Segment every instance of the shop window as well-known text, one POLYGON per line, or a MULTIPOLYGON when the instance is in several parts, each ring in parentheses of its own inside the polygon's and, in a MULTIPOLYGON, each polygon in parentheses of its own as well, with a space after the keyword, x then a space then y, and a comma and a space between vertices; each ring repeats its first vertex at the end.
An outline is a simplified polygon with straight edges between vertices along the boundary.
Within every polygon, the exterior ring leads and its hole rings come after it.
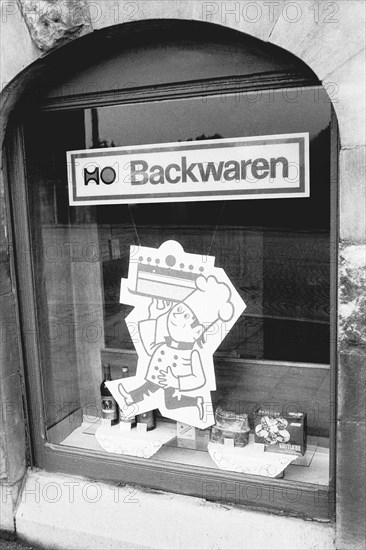
MULTIPOLYGON (((332 225, 331 154, 335 133, 330 100, 313 75, 285 53, 221 30, 203 43, 195 26, 189 41, 170 29, 158 34, 152 28, 142 41, 138 34, 124 51, 112 35, 109 45, 88 65, 69 58, 73 71, 50 77, 40 104, 30 113, 28 96, 22 113, 26 164, 25 196, 14 190, 15 227, 19 216, 28 214, 33 284, 22 290, 22 274, 20 280, 24 331, 28 331, 26 304, 34 303, 38 353, 26 351, 30 368, 39 371, 38 395, 42 392, 46 446, 36 456, 37 465, 133 483, 216 499, 327 516, 330 481, 329 439, 332 434, 330 402, 331 376, 331 255, 332 225), (248 307, 214 356, 217 389, 213 394, 214 406, 249 415, 251 428, 256 407, 307 412, 308 447, 307 464, 288 466, 282 480, 221 470, 206 451, 210 430, 199 430, 195 440, 172 438, 150 459, 123 456, 103 450, 94 436, 101 417, 100 392, 103 364, 109 364, 112 378, 135 374, 137 359, 125 319, 131 309, 119 302, 120 280, 127 277, 130 246, 158 247, 169 238, 180 242, 187 252, 216 256, 216 265, 223 267, 248 307), (68 206, 66 152, 71 150, 296 133, 308 131, 310 142, 310 198, 200 201, 125 205, 68 206), (262 497, 254 501, 244 487, 261 487, 262 497), (123 70, 128 77, 126 87, 112 79, 123 70), (186 66, 191 55, 197 65, 186 66)), ((157 423, 169 422, 158 414, 157 423)))

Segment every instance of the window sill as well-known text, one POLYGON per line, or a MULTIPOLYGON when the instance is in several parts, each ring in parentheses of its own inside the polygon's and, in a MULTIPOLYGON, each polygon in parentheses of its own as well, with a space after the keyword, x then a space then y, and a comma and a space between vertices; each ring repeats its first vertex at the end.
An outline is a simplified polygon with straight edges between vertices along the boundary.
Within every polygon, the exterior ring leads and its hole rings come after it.
POLYGON ((85 434, 86 425, 76 429, 58 445, 46 443, 43 467, 49 471, 86 476, 95 479, 147 487, 153 489, 194 496, 210 501, 220 501, 261 510, 265 509, 279 513, 323 520, 332 518, 330 491, 327 483, 329 478, 329 450, 324 447, 324 440, 309 439, 310 448, 318 443, 310 467, 296 466, 288 466, 283 479, 277 479, 219 470, 212 461, 207 451, 199 451, 187 448, 179 448, 173 444, 163 446, 151 460, 108 453, 101 448, 94 435, 96 426, 90 428, 89 434, 85 434))
POLYGON ((223 506, 188 497, 132 488, 128 485, 121 487, 100 483, 90 483, 86 478, 53 474, 37 470, 28 474, 16 516, 17 534, 37 547, 65 549, 76 548, 90 549, 151 548, 218 548, 226 549, 239 548, 269 550, 334 549, 334 524, 304 521, 294 518, 256 512, 229 505, 223 506))

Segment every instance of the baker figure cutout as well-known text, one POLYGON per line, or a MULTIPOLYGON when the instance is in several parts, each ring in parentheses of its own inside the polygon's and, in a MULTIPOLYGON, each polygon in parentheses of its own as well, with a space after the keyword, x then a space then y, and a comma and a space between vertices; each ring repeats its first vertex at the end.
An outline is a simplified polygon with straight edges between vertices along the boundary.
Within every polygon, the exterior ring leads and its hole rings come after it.
POLYGON ((107 382, 108 387, 126 416, 138 414, 158 408, 163 416, 203 429, 211 426, 214 422, 210 392, 216 389, 213 356, 214 352, 246 307, 223 270, 214 266, 214 258, 186 253, 176 241, 167 241, 158 249, 139 247, 136 259, 135 247, 131 247, 129 274, 127 280, 122 279, 120 302, 136 306, 126 321, 138 355, 137 375, 126 379, 107 382))

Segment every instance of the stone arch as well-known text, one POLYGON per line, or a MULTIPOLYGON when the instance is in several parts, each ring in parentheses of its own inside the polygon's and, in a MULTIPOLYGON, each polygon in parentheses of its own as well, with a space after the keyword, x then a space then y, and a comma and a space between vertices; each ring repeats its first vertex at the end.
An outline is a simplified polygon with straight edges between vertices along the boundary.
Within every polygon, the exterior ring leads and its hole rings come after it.
POLYGON ((342 147, 365 145, 365 137, 362 123, 366 115, 354 106, 360 103, 364 90, 360 82, 359 70, 363 63, 363 34, 365 11, 361 1, 343 2, 323 8, 312 2, 238 2, 226 3, 190 0, 186 2, 164 2, 164 10, 160 1, 132 2, 123 5, 107 0, 102 5, 90 0, 80 0, 72 2, 41 0, 30 10, 25 0, 20 0, 21 9, 14 3, 1 3, 2 19, 2 31, 4 43, 15 42, 14 53, 2 62, 3 81, 2 85, 5 114, 11 108, 22 87, 22 79, 28 79, 30 71, 35 71, 34 62, 41 59, 46 59, 53 50, 89 33, 120 24, 125 25, 130 23, 164 19, 168 20, 205 22, 227 27, 282 48, 293 54, 309 66, 326 88, 332 100, 339 122, 342 147))

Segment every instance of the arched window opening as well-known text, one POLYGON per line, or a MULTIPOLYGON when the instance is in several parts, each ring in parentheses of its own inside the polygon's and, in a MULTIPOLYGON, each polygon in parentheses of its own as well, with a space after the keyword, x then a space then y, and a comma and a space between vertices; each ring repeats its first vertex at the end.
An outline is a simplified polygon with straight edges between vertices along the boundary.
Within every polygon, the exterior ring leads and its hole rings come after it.
MULTIPOLYGON (((332 261, 330 255, 336 216, 332 209, 335 193, 331 179, 336 139, 336 126, 330 100, 313 73, 302 62, 280 49, 222 28, 198 23, 152 22, 118 27, 97 33, 55 52, 41 87, 27 94, 20 109, 25 149, 25 180, 12 189, 16 239, 21 242, 24 225, 17 227, 17 217, 27 215, 32 283, 21 291, 24 326, 28 314, 33 320, 35 353, 28 357, 28 370, 40 374, 45 444, 37 443, 36 460, 50 467, 75 471, 76 457, 85 452, 85 463, 102 476, 176 491, 168 477, 161 482, 161 469, 181 474, 188 482, 181 492, 197 494, 197 479, 206 482, 222 478, 244 484, 249 480, 244 473, 228 472, 216 465, 207 451, 211 430, 198 430, 192 440, 173 436, 152 458, 119 457, 104 450, 94 435, 102 417, 100 390, 102 366, 108 364, 112 380, 135 374, 137 360, 132 333, 124 321, 131 308, 119 302, 120 280, 128 275, 130 246, 158 247, 168 239, 179 241, 188 253, 216 256, 216 266, 223 267, 248 306, 233 331, 226 336, 214 357, 217 388, 213 395, 213 405, 241 414, 246 412, 253 432, 257 409, 307 413, 308 452, 287 468, 284 479, 274 481, 276 490, 282 490, 280 483, 301 484, 305 495, 302 503, 265 500, 264 506, 291 506, 295 512, 310 515, 315 484, 325 496, 329 489, 329 438, 332 434, 330 399, 332 261), (66 151, 292 134, 309 133, 310 197, 225 200, 205 200, 140 204, 69 206, 66 151)), ((329 514, 325 501, 318 502, 315 509, 319 517, 329 514)), ((230 500, 230 496, 206 493, 205 498, 230 500)), ((35 437, 42 439, 42 426, 33 426, 35 437)), ((161 179, 162 192, 173 184, 161 179)), ((158 413, 157 424, 170 422, 158 413)), ((253 505, 243 493, 238 500, 253 505)), ((33 420, 41 405, 33 404, 33 420)), ((268 477, 257 476, 260 482, 270 483, 268 477)), ((10 166, 10 179, 15 177, 14 167, 10 166)))

